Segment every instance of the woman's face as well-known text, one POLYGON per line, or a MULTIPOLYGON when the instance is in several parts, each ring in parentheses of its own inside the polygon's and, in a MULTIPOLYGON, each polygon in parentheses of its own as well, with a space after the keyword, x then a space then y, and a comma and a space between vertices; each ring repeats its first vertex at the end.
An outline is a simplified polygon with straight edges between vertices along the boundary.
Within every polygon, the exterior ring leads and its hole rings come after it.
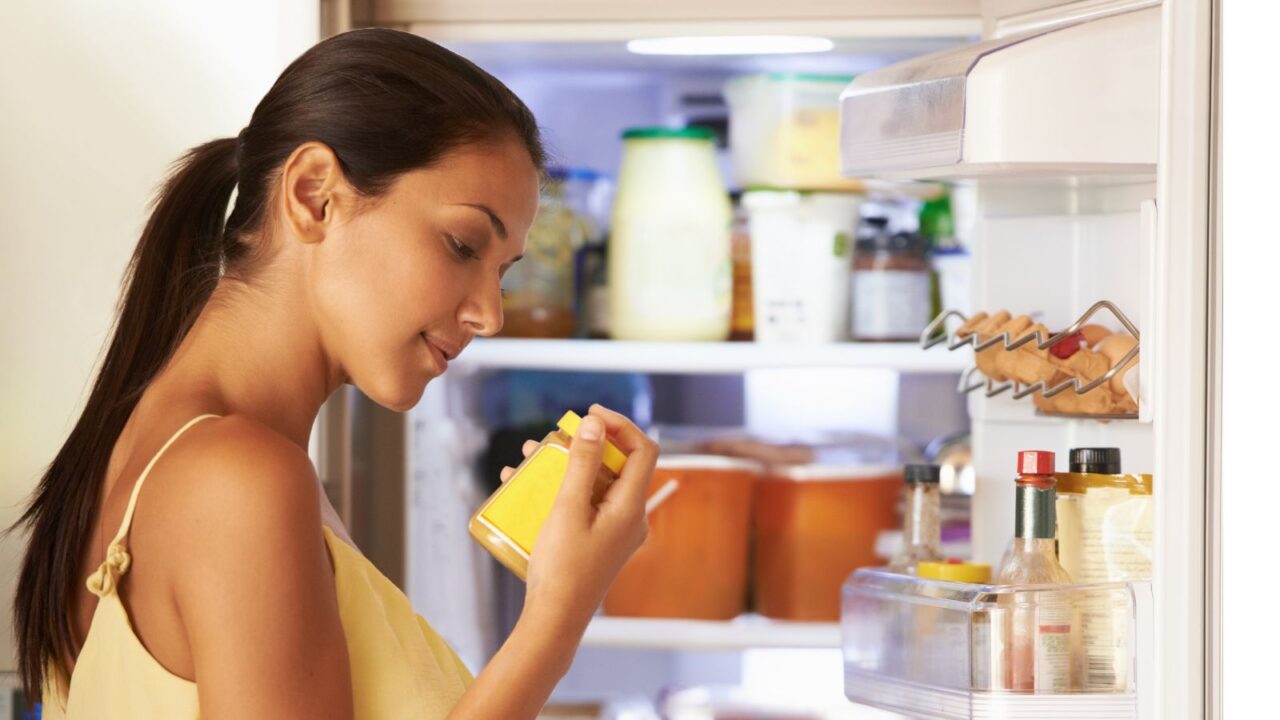
POLYGON ((504 325, 500 284, 503 274, 523 254, 526 237, 539 205, 539 174, 522 142, 513 140, 456 149, 433 167, 405 173, 379 199, 342 223, 340 215, 315 249, 309 285, 321 335, 329 356, 343 367, 351 382, 377 403, 400 412, 416 405, 427 383, 442 372, 475 336, 495 335, 504 325))

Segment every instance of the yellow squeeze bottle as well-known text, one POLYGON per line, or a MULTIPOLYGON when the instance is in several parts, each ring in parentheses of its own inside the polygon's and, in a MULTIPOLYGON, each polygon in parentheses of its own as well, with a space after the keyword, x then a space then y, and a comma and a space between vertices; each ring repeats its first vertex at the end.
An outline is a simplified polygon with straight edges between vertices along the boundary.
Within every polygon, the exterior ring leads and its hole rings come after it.
MULTIPOLYGON (((558 422, 558 429, 548 434, 539 445, 516 469, 511 478, 493 493, 471 518, 469 530, 474 539, 522 580, 526 580, 529 558, 540 530, 550 513, 567 471, 569 458, 569 445, 583 418, 570 410, 558 422)), ((618 477, 627 456, 606 439, 602 465, 598 471, 593 492, 593 503, 598 503, 609 486, 618 477)))

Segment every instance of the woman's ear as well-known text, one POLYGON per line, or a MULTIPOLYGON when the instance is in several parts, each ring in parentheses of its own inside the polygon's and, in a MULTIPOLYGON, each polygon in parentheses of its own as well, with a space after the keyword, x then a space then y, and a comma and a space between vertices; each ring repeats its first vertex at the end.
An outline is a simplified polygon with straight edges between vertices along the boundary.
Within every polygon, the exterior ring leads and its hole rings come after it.
POLYGON ((308 244, 322 241, 333 222, 336 206, 336 192, 345 182, 338 158, 331 148, 323 143, 313 141, 305 143, 294 150, 283 166, 281 204, 282 214, 293 235, 301 242, 308 244))

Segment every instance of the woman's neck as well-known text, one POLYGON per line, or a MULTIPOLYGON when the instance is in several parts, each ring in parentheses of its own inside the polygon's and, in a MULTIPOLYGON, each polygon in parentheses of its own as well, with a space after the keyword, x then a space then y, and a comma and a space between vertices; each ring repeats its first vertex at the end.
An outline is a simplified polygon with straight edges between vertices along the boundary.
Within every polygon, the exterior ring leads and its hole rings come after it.
POLYGON ((223 279, 166 366, 159 373, 148 390, 165 398, 167 403, 189 400, 217 414, 246 414, 276 430, 305 450, 320 406, 346 379, 346 372, 325 353, 304 294, 290 285, 268 284, 270 292, 223 279))

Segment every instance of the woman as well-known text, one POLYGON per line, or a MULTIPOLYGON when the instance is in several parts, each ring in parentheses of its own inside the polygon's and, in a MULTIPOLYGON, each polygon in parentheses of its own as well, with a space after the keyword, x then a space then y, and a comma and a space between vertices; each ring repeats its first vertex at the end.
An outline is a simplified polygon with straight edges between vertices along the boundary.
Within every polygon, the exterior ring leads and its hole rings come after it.
POLYGON ((310 429, 325 397, 347 381, 387 408, 406 411, 474 336, 493 335, 502 325, 500 277, 519 257, 536 211, 544 153, 533 116, 507 88, 476 66, 418 36, 387 30, 360 30, 322 41, 288 66, 238 137, 212 141, 190 151, 166 182, 136 249, 113 339, 82 416, 46 473, 23 520, 31 535, 14 607, 20 670, 30 698, 43 694, 46 717, 141 718, 517 718, 534 716, 571 662, 578 641, 609 583, 646 534, 643 504, 657 448, 623 416, 595 406, 582 424, 562 491, 531 560, 524 612, 506 644, 474 682, 447 646, 411 609, 405 597, 355 551, 326 503, 306 451, 310 429), (589 499, 606 434, 630 456, 621 477, 597 507, 589 499))

